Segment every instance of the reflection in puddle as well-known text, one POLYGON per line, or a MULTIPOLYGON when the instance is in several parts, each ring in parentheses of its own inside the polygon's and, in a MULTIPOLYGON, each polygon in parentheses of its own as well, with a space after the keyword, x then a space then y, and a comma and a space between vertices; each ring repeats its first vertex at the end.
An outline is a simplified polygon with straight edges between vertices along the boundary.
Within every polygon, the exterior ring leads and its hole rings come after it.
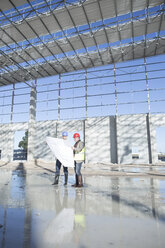
POLYGON ((151 177, 126 177, 90 176, 84 176, 85 188, 77 189, 70 187, 74 177, 70 175, 68 187, 64 187, 62 182, 57 186, 52 186, 53 175, 48 173, 26 172, 21 167, 13 172, 1 170, 0 179, 0 223, 2 226, 0 229, 0 247, 5 248, 11 247, 22 248, 28 248, 81 247, 99 247, 127 247, 163 248, 165 241, 165 209, 164 205, 165 199, 165 180, 151 177))

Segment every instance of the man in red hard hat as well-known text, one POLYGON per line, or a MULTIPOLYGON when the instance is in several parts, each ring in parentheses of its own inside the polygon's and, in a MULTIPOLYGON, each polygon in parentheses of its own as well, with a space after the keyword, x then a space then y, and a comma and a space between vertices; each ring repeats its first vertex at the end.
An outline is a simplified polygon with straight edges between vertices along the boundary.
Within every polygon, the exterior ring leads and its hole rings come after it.
POLYGON ((80 135, 79 133, 75 133, 73 136, 75 143, 73 147, 74 157, 74 161, 75 165, 74 170, 75 168, 75 179, 76 181, 74 185, 71 186, 75 187, 83 187, 83 184, 81 172, 82 163, 84 162, 85 158, 85 149, 84 144, 80 139, 80 135))

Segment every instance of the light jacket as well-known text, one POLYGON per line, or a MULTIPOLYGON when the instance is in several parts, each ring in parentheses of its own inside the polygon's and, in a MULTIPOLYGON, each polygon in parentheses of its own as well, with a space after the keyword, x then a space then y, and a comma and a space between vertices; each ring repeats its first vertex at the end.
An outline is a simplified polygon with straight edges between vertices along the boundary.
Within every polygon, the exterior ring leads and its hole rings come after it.
POLYGON ((79 163, 84 161, 85 159, 85 149, 84 144, 81 140, 77 142, 76 142, 74 146, 75 147, 74 154, 74 159, 76 162, 80 162, 79 163))

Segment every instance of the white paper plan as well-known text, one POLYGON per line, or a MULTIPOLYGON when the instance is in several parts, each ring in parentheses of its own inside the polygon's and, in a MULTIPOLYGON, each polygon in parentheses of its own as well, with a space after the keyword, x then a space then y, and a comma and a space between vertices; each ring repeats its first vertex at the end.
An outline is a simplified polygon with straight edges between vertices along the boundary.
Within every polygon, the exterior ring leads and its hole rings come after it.
POLYGON ((51 137, 47 137, 46 140, 47 143, 53 153, 57 159, 61 162, 63 166, 68 167, 74 167, 73 151, 71 147, 70 145, 69 147, 68 141, 63 139, 55 138, 51 137))

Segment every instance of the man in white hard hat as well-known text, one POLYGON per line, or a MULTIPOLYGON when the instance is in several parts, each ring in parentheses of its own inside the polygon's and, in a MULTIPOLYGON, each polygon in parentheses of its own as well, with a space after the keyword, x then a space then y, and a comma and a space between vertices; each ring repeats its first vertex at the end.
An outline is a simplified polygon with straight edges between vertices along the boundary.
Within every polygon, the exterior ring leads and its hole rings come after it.
MULTIPOLYGON (((55 179, 54 183, 51 185, 58 185, 59 181, 60 174, 61 164, 61 163, 57 158, 56 162, 56 166, 55 179)), ((68 167, 65 167, 63 166, 64 175, 65 179, 64 185, 67 185, 68 179, 68 167)), ((65 130, 63 133, 62 131, 62 138, 65 140, 67 140, 68 136, 68 134, 65 130)))

